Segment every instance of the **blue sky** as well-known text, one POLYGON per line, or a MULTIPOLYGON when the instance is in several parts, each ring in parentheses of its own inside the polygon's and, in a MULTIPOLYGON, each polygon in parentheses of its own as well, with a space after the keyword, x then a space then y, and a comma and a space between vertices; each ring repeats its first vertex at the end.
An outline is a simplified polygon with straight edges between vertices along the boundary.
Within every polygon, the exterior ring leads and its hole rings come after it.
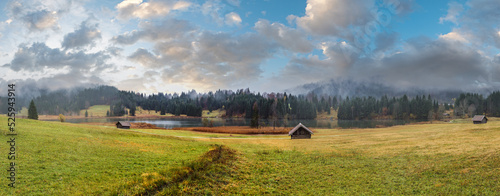
POLYGON ((491 0, 429 1, 395 0, 318 0, 296 1, 274 0, 247 1, 237 0, 125 0, 77 1, 65 0, 45 1, 1 0, 0 25, 0 80, 2 90, 6 83, 15 82, 27 89, 38 88, 56 89, 101 84, 113 85, 123 90, 131 90, 148 93, 159 92, 172 93, 194 89, 200 92, 205 92, 220 89, 238 89, 250 87, 251 91, 280 92, 303 84, 332 80, 351 80, 377 82, 404 88, 421 87, 439 89, 453 89, 496 88, 500 86, 500 21, 500 1, 491 0))

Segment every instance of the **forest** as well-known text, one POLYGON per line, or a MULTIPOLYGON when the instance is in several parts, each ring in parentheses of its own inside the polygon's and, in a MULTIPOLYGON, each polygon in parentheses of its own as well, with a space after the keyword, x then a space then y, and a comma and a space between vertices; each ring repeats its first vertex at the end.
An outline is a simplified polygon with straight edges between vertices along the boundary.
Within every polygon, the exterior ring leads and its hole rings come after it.
POLYGON ((426 96, 417 96, 410 100, 405 94, 402 97, 398 98, 395 97, 389 98, 385 96, 378 100, 372 97, 364 97, 362 98, 358 97, 350 99, 348 96, 340 105, 338 111, 338 119, 343 120, 358 120, 382 118, 401 119, 414 119, 425 120, 440 119, 445 111, 450 109, 450 106, 446 103, 440 105, 437 101, 432 99, 430 95, 426 96))
MULTIPOLYGON (((200 117, 203 110, 211 110, 221 109, 226 110, 226 117, 250 117, 253 112, 258 113, 259 117, 264 119, 273 118, 288 118, 311 119, 316 118, 316 114, 317 110, 315 101, 309 101, 303 96, 296 96, 284 94, 268 94, 264 95, 251 93, 249 89, 242 89, 235 92, 228 90, 219 90, 214 93, 212 92, 202 94, 195 91, 170 94, 161 93, 148 95, 131 91, 121 91, 114 87, 110 86, 99 86, 92 88, 70 90, 61 90, 50 92, 42 91, 41 95, 33 99, 40 115, 56 115, 60 114, 69 115, 78 115, 80 111, 94 105, 111 105, 107 116, 122 116, 127 114, 126 108, 128 108, 128 115, 135 116, 135 107, 139 106, 146 110, 153 110, 163 115, 167 113, 173 114, 177 116, 182 115, 200 117), (254 108, 255 103, 258 107, 254 108)), ((26 104, 19 103, 16 108, 27 107, 26 104)), ((4 105, 2 100, 0 108, 3 112, 4 105)), ((331 104, 321 106, 325 108, 330 108, 331 104)))
MULTIPOLYGON (((248 89, 240 89, 235 92, 230 90, 218 90, 214 92, 198 93, 194 90, 187 92, 168 94, 160 93, 148 95, 131 91, 121 91, 112 86, 97 86, 92 88, 51 91, 42 91, 41 95, 34 98, 38 113, 42 115, 78 115, 80 111, 94 105, 110 105, 108 116, 122 116, 126 114, 134 117, 136 107, 139 106, 146 110, 153 110, 163 115, 169 113, 177 116, 182 115, 200 117, 203 110, 211 111, 220 109, 226 111, 226 117, 240 117, 251 118, 256 114, 261 119, 315 119, 319 113, 329 113, 333 110, 337 111, 338 120, 392 119, 415 119, 426 120, 441 119, 446 111, 453 109, 454 116, 465 117, 470 117, 476 114, 485 114, 491 116, 500 116, 500 91, 493 92, 485 98, 481 94, 465 93, 454 99, 454 104, 440 103, 429 95, 410 97, 404 95, 400 97, 393 97, 383 96, 379 99, 372 97, 353 97, 319 96, 313 93, 305 95, 295 95, 284 93, 254 93, 248 89)), ((17 108, 26 107, 30 100, 26 98, 18 98, 17 108)), ((5 97, 0 97, 0 111, 6 111, 5 97)))

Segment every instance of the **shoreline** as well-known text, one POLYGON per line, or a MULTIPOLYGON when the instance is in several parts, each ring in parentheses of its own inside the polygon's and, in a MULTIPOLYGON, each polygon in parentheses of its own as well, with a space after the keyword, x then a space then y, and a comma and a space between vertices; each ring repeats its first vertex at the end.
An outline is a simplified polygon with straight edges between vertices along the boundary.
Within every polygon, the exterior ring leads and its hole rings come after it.
MULTIPOLYGON (((127 119, 131 118, 138 119, 197 119, 197 118, 201 119, 202 117, 182 116, 168 116, 148 115, 140 115, 138 116, 114 116, 110 117, 104 116, 89 117, 81 116, 65 116, 66 121, 67 120, 72 119, 127 119)), ((55 120, 59 120, 59 116, 57 115, 39 115, 39 116, 38 120, 47 121, 55 120)), ((18 116, 18 118, 25 119, 28 117, 26 116, 18 116)))

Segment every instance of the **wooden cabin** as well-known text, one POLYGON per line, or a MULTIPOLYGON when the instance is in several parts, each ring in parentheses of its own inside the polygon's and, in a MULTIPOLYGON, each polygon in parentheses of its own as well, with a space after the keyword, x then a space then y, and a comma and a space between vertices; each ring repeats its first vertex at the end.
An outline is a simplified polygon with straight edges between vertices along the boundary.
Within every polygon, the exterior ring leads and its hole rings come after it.
POLYGON ((116 124, 117 129, 118 128, 125 129, 130 129, 131 126, 130 122, 120 121, 119 120, 116 124))
POLYGON ((472 119, 473 123, 476 124, 483 124, 487 123, 488 120, 486 116, 484 115, 475 115, 472 119))
POLYGON ((291 139, 310 139, 312 134, 314 134, 311 130, 304 126, 304 125, 300 123, 289 132, 289 136, 291 136, 291 139))

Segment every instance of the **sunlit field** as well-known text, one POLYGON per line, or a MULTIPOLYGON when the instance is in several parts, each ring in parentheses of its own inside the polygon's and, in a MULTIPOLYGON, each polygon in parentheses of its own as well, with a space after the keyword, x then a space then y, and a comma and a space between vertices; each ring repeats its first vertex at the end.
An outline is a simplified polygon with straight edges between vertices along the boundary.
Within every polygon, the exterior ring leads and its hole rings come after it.
MULTIPOLYGON (((312 139, 293 140, 287 135, 252 135, 208 133, 178 130, 148 129, 136 129, 124 130, 101 126, 22 120, 18 121, 19 169, 18 189, 0 189, 0 195, 12 194, 67 195, 134 195, 149 194, 170 195, 174 194, 215 195, 267 194, 278 195, 381 195, 406 195, 410 194, 429 195, 496 195, 500 190, 500 121, 491 118, 487 124, 475 125, 468 121, 442 122, 430 124, 407 125, 373 129, 316 129, 312 139)), ((2 165, 6 165, 6 159, 2 159, 2 165)), ((2 183, 6 184, 7 180, 2 178, 2 183)), ((0 120, 7 121, 4 116, 0 120)))

